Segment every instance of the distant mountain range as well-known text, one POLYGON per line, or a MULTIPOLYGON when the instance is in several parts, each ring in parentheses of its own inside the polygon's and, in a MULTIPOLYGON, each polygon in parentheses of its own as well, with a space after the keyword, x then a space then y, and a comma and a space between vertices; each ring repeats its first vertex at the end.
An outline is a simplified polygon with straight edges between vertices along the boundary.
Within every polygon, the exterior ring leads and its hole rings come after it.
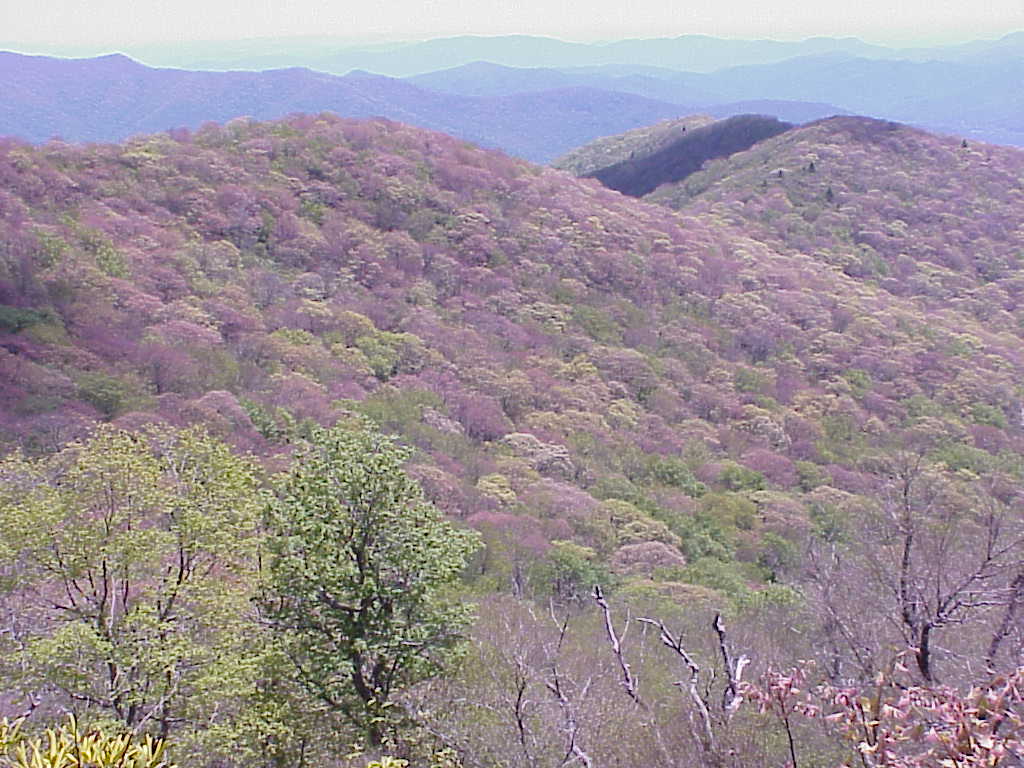
MULTIPOLYGON (((591 140, 664 120, 700 113, 719 118, 758 112, 800 124, 837 114, 861 114, 996 143, 1024 145, 1024 91, 1024 32, 998 39, 939 49, 896 51, 850 39, 814 39, 796 43, 720 40, 698 36, 594 45, 572 44, 544 38, 451 38, 401 46, 341 51, 333 64, 317 58, 331 47, 323 41, 301 55, 308 66, 262 71, 208 71, 150 68, 120 53, 78 60, 0 52, 0 133, 38 142, 57 136, 69 141, 103 141, 244 116, 271 120, 291 113, 332 111, 347 117, 379 116, 441 131, 536 162, 547 162, 591 140), (341 59, 377 71, 418 74, 402 79, 352 69, 341 59), (309 66, 348 72, 344 77, 313 70, 309 66), (727 62, 745 64, 702 72, 727 62)), ((288 46, 262 50, 256 45, 226 48, 221 54, 242 66, 285 63, 288 46)), ((190 61, 201 60, 205 50, 194 45, 180 55, 190 61)))
MULTIPOLYGON (((349 117, 379 116, 444 132, 536 162, 547 162, 575 147, 597 138, 692 112, 696 107, 666 102, 638 94, 599 88, 571 79, 540 90, 508 89, 504 96, 496 88, 488 95, 467 95, 429 90, 407 81, 357 71, 341 77, 298 68, 260 72, 206 72, 149 68, 122 55, 74 60, 0 52, 0 133, 38 142, 57 136, 68 141, 109 141, 179 127, 197 128, 206 121, 225 121, 241 116, 268 119, 298 112, 316 113, 330 111, 349 117)), ((818 118, 839 111, 827 105, 788 105, 818 118)), ((718 105, 717 113, 734 114, 728 105, 718 105)))
POLYGON ((589 140, 685 113, 682 107, 632 94, 580 87, 489 97, 473 97, 429 91, 401 80, 359 72, 340 77, 297 68, 264 72, 201 72, 148 68, 120 54, 78 61, 0 53, 0 135, 13 135, 36 143, 57 136, 69 141, 109 141, 179 127, 195 128, 208 121, 226 121, 239 116, 267 119, 298 112, 318 113, 328 110, 349 117, 380 116, 444 132, 538 162, 545 162, 589 140))
MULTIPOLYGON (((1024 32, 1016 32, 997 39, 937 47, 897 48, 870 44, 855 38, 818 37, 797 41, 723 39, 704 35, 687 35, 671 38, 637 39, 587 44, 528 35, 450 37, 417 42, 363 45, 326 37, 311 37, 199 42, 130 46, 119 51, 153 66, 214 70, 282 68, 300 66, 339 75, 357 69, 401 77, 483 61, 514 67, 538 67, 561 68, 603 66, 664 68, 694 72, 710 72, 731 66, 768 64, 810 55, 837 54, 875 59, 918 61, 955 61, 1011 59, 1024 56, 1024 32)), ((113 51, 96 48, 39 47, 31 52, 62 56, 88 57, 113 51)), ((20 49, 17 45, 0 43, 0 48, 20 49)))
POLYGON ((958 61, 933 61, 879 60, 836 53, 795 58, 778 63, 730 67, 713 73, 678 72, 666 69, 648 69, 643 72, 624 73, 616 67, 562 70, 537 68, 515 69, 481 62, 412 77, 408 81, 427 88, 451 94, 482 96, 495 93, 530 92, 573 85, 624 92, 672 103, 688 105, 719 117, 759 111, 792 122, 805 122, 829 115, 851 113, 915 124, 943 132, 968 135, 996 143, 1024 145, 1024 92, 1015 85, 1024 81, 1024 52, 1017 57, 965 58, 958 61))

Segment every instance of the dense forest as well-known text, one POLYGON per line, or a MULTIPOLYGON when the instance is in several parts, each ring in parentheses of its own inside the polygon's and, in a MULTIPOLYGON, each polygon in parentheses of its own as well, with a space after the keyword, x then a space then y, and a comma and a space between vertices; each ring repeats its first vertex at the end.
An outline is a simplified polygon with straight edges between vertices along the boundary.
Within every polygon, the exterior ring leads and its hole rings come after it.
MULTIPOLYGON (((931 135, 896 123, 843 116, 789 129, 715 160, 639 199, 446 136, 380 119, 359 122, 322 114, 176 130, 111 145, 0 141, 0 619, 0 765, 44 768, 85 749, 107 766, 547 766, 1016 766, 1022 758, 1024 646, 1024 355, 1024 151, 931 135)), ((610 167, 637 139, 657 158, 675 145, 641 131, 597 146, 610 167)), ((584 149, 573 155, 577 171, 604 167, 584 149)))

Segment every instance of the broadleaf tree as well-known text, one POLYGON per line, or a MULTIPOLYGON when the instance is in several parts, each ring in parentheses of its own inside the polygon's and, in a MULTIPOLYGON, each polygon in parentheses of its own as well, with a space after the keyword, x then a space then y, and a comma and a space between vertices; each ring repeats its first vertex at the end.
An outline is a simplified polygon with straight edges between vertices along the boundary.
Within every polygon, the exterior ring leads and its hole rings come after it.
POLYGON ((131 730, 172 738, 183 754, 238 750, 241 720, 258 675, 264 644, 254 636, 251 597, 257 574, 258 525, 263 499, 257 466, 202 431, 152 427, 134 434, 104 425, 85 441, 70 444, 58 453, 34 459, 12 453, 0 465, 0 555, 4 564, 0 586, 2 672, 9 695, 23 700, 29 712, 76 711, 93 722, 106 720, 131 730))
POLYGON ((268 508, 269 560, 262 606, 266 619, 280 634, 294 664, 299 682, 320 704, 342 716, 375 746, 387 737, 396 692, 439 673, 457 650, 472 619, 471 608, 455 598, 450 589, 478 544, 478 535, 449 523, 425 497, 421 488, 402 468, 411 452, 391 439, 361 424, 354 428, 315 429, 268 508))

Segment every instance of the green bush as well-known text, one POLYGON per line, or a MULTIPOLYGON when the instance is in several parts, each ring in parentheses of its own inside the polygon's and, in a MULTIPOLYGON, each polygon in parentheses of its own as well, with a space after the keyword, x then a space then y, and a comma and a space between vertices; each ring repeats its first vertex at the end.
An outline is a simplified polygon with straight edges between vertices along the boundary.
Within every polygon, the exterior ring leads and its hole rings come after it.
POLYGON ((909 422, 913 422, 923 418, 930 417, 937 418, 942 416, 943 412, 943 407, 926 396, 921 394, 917 394, 905 399, 901 403, 906 409, 909 422))
POLYGON ((765 391, 768 387, 770 383, 769 377, 761 371, 753 368, 739 367, 734 374, 734 385, 736 390, 740 392, 751 393, 759 393, 765 391))
POLYGON ((970 417, 975 424, 991 426, 1001 429, 1005 429, 1007 424, 1005 415, 1001 408, 984 403, 974 403, 970 409, 970 417))
POLYGON ((801 490, 808 492, 822 485, 828 484, 830 478, 827 472, 816 464, 809 461, 797 461, 795 465, 799 480, 799 485, 801 490))
POLYGON ((961 443, 951 443, 940 448, 934 454, 934 458, 948 467, 951 471, 966 470, 980 475, 992 470, 996 462, 992 455, 981 449, 961 443))
POLYGON ((672 528, 682 539, 682 550, 687 559, 691 561, 704 557, 709 557, 725 561, 731 561, 735 552, 734 532, 728 524, 711 513, 702 510, 696 516, 683 518, 672 528))
POLYGON ((773 532, 767 532, 762 537, 760 551, 758 555, 757 563, 765 572, 765 578, 771 582, 777 581, 780 575, 797 567, 800 561, 799 551, 794 543, 773 532))
POLYGON ((758 472, 734 463, 728 463, 719 476, 718 482, 729 491, 749 491, 764 490, 766 482, 764 475, 758 472))
POLYGON ((608 344, 620 344, 622 340, 622 332, 618 325, 609 313, 604 310, 582 305, 575 308, 574 317, 576 323, 582 327, 585 333, 598 342, 608 344))
POLYGON ((542 562, 538 566, 539 575, 543 583, 547 584, 552 595, 559 599, 577 602, 582 602, 588 598, 594 585, 610 586, 611 576, 603 564, 599 562, 596 552, 592 549, 569 541, 555 541, 542 562))
POLYGON ((735 563, 727 563, 715 558, 705 557, 697 560, 679 571, 679 578, 687 583, 708 587, 716 590, 734 600, 741 600, 749 597, 751 590, 743 576, 739 571, 735 563))
POLYGON ((7 305, 0 305, 0 329, 9 332, 16 333, 34 325, 53 321, 49 312, 29 309, 21 309, 7 305))
POLYGON ((143 407, 149 401, 149 397, 137 381, 118 377, 98 371, 80 374, 77 379, 78 397, 97 408, 105 417, 112 418, 127 411, 143 407))
POLYGON ((852 368, 846 371, 842 374, 842 378, 846 380, 850 385, 855 395, 860 396, 872 387, 872 380, 870 374, 861 369, 852 368))
POLYGON ((696 478, 683 458, 674 456, 653 456, 648 459, 648 472, 656 480, 664 484, 678 488, 692 498, 700 498, 707 490, 706 486, 696 478))

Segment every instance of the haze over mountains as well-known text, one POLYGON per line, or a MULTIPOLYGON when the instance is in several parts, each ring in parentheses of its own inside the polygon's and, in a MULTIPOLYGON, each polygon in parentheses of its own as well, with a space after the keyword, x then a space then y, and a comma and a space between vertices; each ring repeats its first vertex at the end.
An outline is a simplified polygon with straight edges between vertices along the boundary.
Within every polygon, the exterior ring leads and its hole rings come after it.
MULTIPOLYGON (((341 75, 356 68, 401 77, 483 61, 514 67, 573 68, 603 66, 664 68, 697 72, 711 72, 731 66, 767 64, 809 55, 837 54, 876 59, 916 61, 959 61, 1019 58, 1024 50, 1024 32, 1015 32, 998 39, 935 47, 897 48, 866 43, 856 38, 815 37, 800 41, 722 39, 705 35, 684 35, 674 38, 632 39, 590 44, 526 35, 447 37, 418 42, 357 45, 331 38, 284 38, 119 46, 115 49, 101 47, 33 46, 28 52, 59 56, 88 57, 117 50, 151 66, 215 70, 244 69, 257 70, 298 66, 341 75)), ((25 50, 20 45, 0 43, 0 49, 25 50)))
POLYGON ((266 120, 295 112, 333 111, 351 118, 378 115, 448 133, 537 162, 548 162, 584 142, 670 118, 699 113, 720 117, 754 112, 798 124, 830 115, 853 113, 894 120, 997 143, 1024 144, 1024 92, 1016 85, 1024 81, 1024 32, 996 40, 932 49, 895 50, 848 39, 816 38, 798 43, 722 40, 700 36, 591 45, 528 37, 450 38, 400 46, 342 50, 331 60, 329 42, 316 43, 300 54, 283 42, 225 45, 218 60, 208 58, 216 48, 193 44, 176 54, 139 51, 151 61, 213 68, 291 65, 266 71, 202 71, 150 68, 119 54, 79 60, 0 54, 0 87, 6 96, 0 108, 0 133, 39 142, 57 135, 68 141, 118 140, 131 135, 247 115, 266 120), (409 75, 405 80, 368 72, 409 75))
POLYGON ((0 53, 0 79, 6 97, 0 105, 0 132, 39 142, 56 135, 68 141, 106 141, 181 126, 196 128, 208 121, 225 121, 244 115, 263 120, 297 112, 331 111, 350 117, 380 116, 449 133, 537 161, 545 161, 593 138, 677 115, 680 107, 629 94, 582 88, 483 98, 431 92, 397 79, 359 72, 340 77, 299 69, 262 72, 197 72, 147 68, 121 55, 82 60, 65 60, 0 53))
POLYGON ((1024 55, 951 61, 907 61, 879 60, 836 53, 788 59, 777 63, 729 67, 712 73, 676 72, 662 68, 627 73, 611 68, 579 70, 514 69, 479 63, 409 78, 416 84, 448 93, 482 95, 500 92, 531 92, 568 84, 583 85, 635 94, 713 112, 716 106, 767 99, 791 104, 764 105, 767 112, 783 119, 802 122, 830 114, 853 113, 917 124, 942 131, 967 134, 998 143, 1024 144, 1021 117, 1024 113, 1024 95, 1015 84, 1024 81, 1024 55), (807 117, 800 121, 801 108, 807 117))

